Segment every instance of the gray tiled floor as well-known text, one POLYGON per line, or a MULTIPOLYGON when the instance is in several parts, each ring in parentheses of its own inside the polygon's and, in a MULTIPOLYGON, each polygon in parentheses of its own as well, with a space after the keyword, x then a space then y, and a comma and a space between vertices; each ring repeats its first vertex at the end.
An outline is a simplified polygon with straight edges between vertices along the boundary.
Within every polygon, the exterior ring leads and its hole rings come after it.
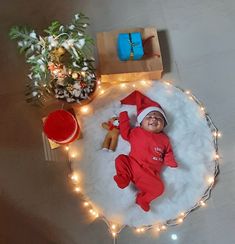
POLYGON ((43 30, 54 18, 66 23, 76 12, 81 11, 90 17, 91 24, 90 31, 94 38, 96 32, 128 27, 143 26, 153 26, 158 27, 165 66, 169 72, 165 73, 163 78, 175 80, 176 85, 190 89, 204 102, 214 121, 223 133, 223 137, 220 141, 220 150, 223 157, 221 164, 221 171, 216 187, 213 191, 207 207, 193 212, 182 225, 174 227, 163 233, 158 238, 148 234, 139 235, 135 234, 128 228, 124 229, 118 238, 118 244, 139 243, 152 243, 167 244, 171 243, 192 244, 218 244, 222 243, 229 244, 235 243, 234 225, 235 213, 234 207, 235 203, 235 166, 234 161, 235 139, 235 103, 234 90, 235 48, 234 44, 235 36, 234 26, 235 20, 235 2, 231 0, 207 0, 203 1, 193 0, 148 0, 144 1, 136 0, 99 0, 75 1, 71 0, 45 1, 8 0, 1 3, 0 16, 0 26, 1 82, 0 97, 1 113, 0 124, 1 143, 0 182, 0 243, 18 244, 51 243, 76 244, 113 243, 111 238, 103 221, 88 222, 84 210, 80 206, 80 200, 71 191, 71 187, 66 180, 67 170, 63 155, 58 162, 45 162, 43 147, 41 136, 41 117, 46 114, 49 109, 39 110, 25 103, 23 94, 25 81, 28 70, 23 57, 17 53, 15 43, 9 40, 7 33, 10 27, 15 24, 27 24, 33 26, 38 30, 43 30), (173 232, 178 235, 178 241, 172 241, 170 237, 173 232))

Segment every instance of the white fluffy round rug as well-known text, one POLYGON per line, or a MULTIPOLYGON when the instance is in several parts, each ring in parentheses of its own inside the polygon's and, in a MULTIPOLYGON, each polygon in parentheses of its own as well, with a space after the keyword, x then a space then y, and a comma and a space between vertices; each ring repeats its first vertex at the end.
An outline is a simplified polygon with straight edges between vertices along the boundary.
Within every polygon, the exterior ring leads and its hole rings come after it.
POLYGON ((81 181, 82 193, 108 221, 130 226, 135 227, 146 225, 150 225, 176 218, 181 212, 185 212, 199 202, 208 187, 208 177, 214 176, 215 166, 214 158, 215 151, 212 132, 208 125, 204 114, 196 102, 183 92, 175 87, 155 80, 150 86, 142 86, 140 84, 133 88, 131 82, 126 88, 117 85, 107 89, 104 94, 97 97, 89 105, 93 112, 86 115, 80 115, 79 120, 83 137, 71 145, 71 151, 76 151, 79 155, 72 162, 72 169, 81 175, 81 181), (118 188, 113 179, 115 172, 115 158, 120 154, 128 154, 130 149, 130 145, 119 136, 118 146, 115 152, 109 152, 101 150, 102 143, 107 131, 101 127, 102 122, 108 121, 113 115, 118 115, 121 110, 126 109, 132 119, 133 126, 135 126, 135 120, 136 110, 135 106, 125 105, 121 106, 119 101, 135 89, 140 91, 151 99, 156 101, 161 104, 166 113, 169 124, 165 130, 171 141, 176 159, 179 164, 178 168, 165 167, 162 172, 162 176, 165 186, 165 191, 163 195, 152 202, 150 212, 144 212, 135 202, 136 189, 132 184, 123 190, 118 188))

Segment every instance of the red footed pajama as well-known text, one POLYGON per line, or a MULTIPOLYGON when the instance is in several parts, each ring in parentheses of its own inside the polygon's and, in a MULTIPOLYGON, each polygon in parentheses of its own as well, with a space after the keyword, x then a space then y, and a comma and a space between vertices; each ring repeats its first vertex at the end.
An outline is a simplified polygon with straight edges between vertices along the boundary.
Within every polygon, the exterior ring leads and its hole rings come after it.
POLYGON ((131 157, 121 154, 116 158, 115 163, 117 173, 114 177, 114 179, 117 184, 119 188, 123 189, 129 185, 130 181, 134 183, 139 192, 137 194, 136 199, 136 203, 145 211, 150 211, 150 205, 151 201, 155 199, 161 195, 164 191, 164 186, 162 181, 158 173, 144 167, 138 164, 138 162, 131 157))

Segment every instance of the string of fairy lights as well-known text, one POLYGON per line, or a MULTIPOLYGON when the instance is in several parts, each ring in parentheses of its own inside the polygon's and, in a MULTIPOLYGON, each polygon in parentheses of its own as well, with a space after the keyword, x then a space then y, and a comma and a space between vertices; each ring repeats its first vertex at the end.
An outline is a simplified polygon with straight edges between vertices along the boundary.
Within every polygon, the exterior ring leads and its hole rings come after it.
MULTIPOLYGON (((217 175, 219 174, 219 163, 220 157, 219 153, 218 140, 222 135, 222 134, 215 125, 207 112, 205 107, 201 101, 195 96, 194 96, 190 90, 185 90, 172 84, 172 81, 163 81, 164 84, 169 87, 173 86, 174 87, 187 95, 188 99, 193 100, 199 107, 199 111, 203 117, 205 116, 208 125, 211 131, 213 138, 213 142, 215 151, 214 158, 214 175, 208 176, 206 180, 208 184, 207 188, 200 200, 193 206, 185 211, 178 214, 176 218, 167 220, 166 222, 162 223, 134 228, 135 232, 141 234, 148 230, 152 229, 158 233, 165 231, 168 227, 177 225, 183 223, 184 219, 193 211, 200 207, 206 207, 206 201, 211 197, 211 191, 215 184, 217 175)), ((74 192, 81 195, 82 204, 87 211, 92 219, 102 218, 108 227, 108 229, 111 234, 113 238, 113 243, 115 243, 118 235, 125 226, 120 223, 116 223, 109 221, 106 217, 99 213, 94 203, 91 202, 82 192, 80 175, 77 171, 73 171, 71 164, 73 159, 77 157, 78 153, 70 149, 68 144, 65 148, 67 155, 67 160, 69 171, 69 178, 72 183, 74 192)), ((142 80, 134 83, 119 83, 120 90, 129 87, 137 88, 140 87, 152 86, 151 85, 153 81, 142 80)), ((96 94, 97 97, 104 96, 108 88, 111 84, 104 83, 103 85, 99 80, 98 83, 96 94)), ((81 115, 85 115, 90 114, 93 110, 91 105, 85 105, 80 108, 81 115)), ((175 240, 177 239, 177 235, 173 235, 171 239, 175 240)))

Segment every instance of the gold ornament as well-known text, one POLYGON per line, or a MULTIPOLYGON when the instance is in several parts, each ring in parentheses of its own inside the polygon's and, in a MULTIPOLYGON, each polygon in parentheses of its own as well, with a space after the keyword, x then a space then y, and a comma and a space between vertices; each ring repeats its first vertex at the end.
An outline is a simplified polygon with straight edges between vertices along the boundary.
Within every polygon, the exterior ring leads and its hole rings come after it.
POLYGON ((52 62, 60 63, 62 58, 65 54, 66 52, 65 48, 61 47, 54 49, 51 53, 51 58, 52 62))
POLYGON ((78 77, 78 74, 74 72, 72 74, 72 78, 75 79, 79 78, 78 77))
POLYGON ((74 88, 73 87, 71 84, 68 84, 67 87, 67 91, 72 92, 74 88))
POLYGON ((57 55, 60 56, 64 54, 65 54, 66 50, 64 49, 66 48, 60 47, 55 51, 57 51, 57 55))

